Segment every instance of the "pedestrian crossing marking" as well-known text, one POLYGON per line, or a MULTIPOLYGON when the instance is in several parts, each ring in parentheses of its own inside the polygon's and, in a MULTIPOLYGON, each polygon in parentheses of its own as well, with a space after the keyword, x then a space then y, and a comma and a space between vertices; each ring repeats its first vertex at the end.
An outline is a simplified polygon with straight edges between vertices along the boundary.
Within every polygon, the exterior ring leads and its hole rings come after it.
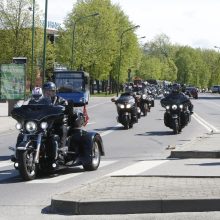
POLYGON ((25 183, 29 184, 42 183, 58 183, 71 178, 74 177, 75 177, 82 174, 81 172, 77 173, 73 173, 61 175, 56 177, 41 179, 36 179, 25 183))
POLYGON ((13 162, 11 160, 7 160, 5 161, 1 161, 0 164, 0 168, 9 166, 13 165, 13 162))
POLYGON ((162 164, 168 161, 166 160, 156 160, 154 161, 141 161, 131 165, 124 168, 111 173, 106 175, 107 176, 134 176, 138 174, 142 173, 146 171, 162 164))
MULTIPOLYGON (((44 183, 44 184, 49 183, 58 183, 80 175, 85 173, 82 167, 82 172, 75 173, 65 174, 50 178, 38 179, 33 180, 25 183, 27 183, 27 184, 44 183)), ((114 163, 118 161, 102 161, 101 159, 100 165, 98 169, 109 165, 114 163)))
MULTIPOLYGON (((143 161, 137 162, 131 165, 116 171, 110 173, 103 176, 133 176, 138 175, 146 171, 162 164, 168 162, 168 160, 157 160, 153 161, 143 161)), ((45 183, 51 184, 58 183, 78 176, 81 175, 85 174, 84 170, 81 165, 80 167, 79 165, 79 170, 81 167, 82 171, 83 172, 79 172, 64 174, 59 175, 59 173, 54 177, 46 177, 42 179, 37 179, 30 181, 24 183, 26 184, 47 184, 45 183)), ((118 160, 102 160, 101 159, 100 164, 98 169, 118 162, 118 160)), ((0 167, 4 167, 14 165, 12 164, 14 163, 9 160, 7 161, 0 162, 0 167)), ((78 167, 73 167, 76 168, 78 167)))

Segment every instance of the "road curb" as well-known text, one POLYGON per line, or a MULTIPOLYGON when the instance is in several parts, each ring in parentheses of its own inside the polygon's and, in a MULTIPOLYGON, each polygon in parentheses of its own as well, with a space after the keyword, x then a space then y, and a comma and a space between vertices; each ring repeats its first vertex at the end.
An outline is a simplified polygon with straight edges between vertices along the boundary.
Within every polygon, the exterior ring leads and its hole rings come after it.
POLYGON ((183 212, 201 212, 216 211, 220 211, 220 199, 193 199, 179 200, 181 199, 173 200, 172 199, 166 200, 163 199, 159 200, 135 200, 125 201, 121 200, 115 201, 108 200, 104 201, 103 200, 99 201, 68 201, 60 200, 55 197, 51 201, 51 212, 55 214, 79 215, 83 215, 116 214, 123 214, 158 213, 183 212))
POLYGON ((182 159, 187 158, 220 158, 220 151, 171 151, 170 156, 167 158, 178 158, 182 159))

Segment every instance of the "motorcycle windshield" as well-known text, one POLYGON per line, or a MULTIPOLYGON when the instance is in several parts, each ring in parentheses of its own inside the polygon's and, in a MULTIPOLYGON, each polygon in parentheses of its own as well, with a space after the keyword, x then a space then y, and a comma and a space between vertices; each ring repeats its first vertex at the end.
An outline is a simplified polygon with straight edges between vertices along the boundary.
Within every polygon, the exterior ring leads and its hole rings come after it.
POLYGON ((57 118, 63 115, 64 113, 64 107, 62 106, 57 105, 57 106, 52 105, 47 102, 46 102, 42 104, 34 104, 22 105, 22 106, 18 108, 14 108, 11 113, 12 117, 18 121, 23 120, 35 120, 40 121, 44 119, 46 119, 50 117, 54 117, 57 118))
POLYGON ((169 105, 173 105, 173 104, 177 105, 184 104, 186 101, 187 103, 187 98, 183 97, 175 96, 173 96, 169 98, 165 98, 164 100, 161 100, 163 103, 167 105, 168 104, 169 105))
POLYGON ((135 103, 135 101, 133 97, 131 96, 123 95, 122 97, 121 95, 117 101, 117 103, 132 103, 130 104, 135 103))

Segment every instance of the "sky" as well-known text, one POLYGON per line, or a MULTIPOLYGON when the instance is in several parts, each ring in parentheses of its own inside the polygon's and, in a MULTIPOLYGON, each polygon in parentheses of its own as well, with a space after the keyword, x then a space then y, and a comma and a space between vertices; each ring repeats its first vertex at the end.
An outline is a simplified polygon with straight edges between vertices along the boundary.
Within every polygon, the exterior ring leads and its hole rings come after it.
MULTIPOLYGON (((196 48, 202 48, 215 49, 214 46, 220 47, 220 0, 111 0, 113 4, 118 4, 134 25, 140 25, 140 27, 135 31, 138 37, 146 37, 139 40, 143 43, 154 40, 157 35, 164 34, 168 36, 172 44, 187 45, 196 48)), ((68 13, 70 13, 76 0, 48 0, 48 21, 52 21, 62 23, 68 13)), ((45 0, 34 0, 39 4, 42 11, 44 11, 45 5, 45 0)))

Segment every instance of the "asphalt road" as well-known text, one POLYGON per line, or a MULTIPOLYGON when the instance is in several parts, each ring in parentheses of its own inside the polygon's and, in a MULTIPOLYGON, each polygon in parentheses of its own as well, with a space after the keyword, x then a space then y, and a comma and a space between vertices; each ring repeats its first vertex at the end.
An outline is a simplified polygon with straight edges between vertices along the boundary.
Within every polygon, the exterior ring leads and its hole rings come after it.
POLYGON ((92 172, 85 172, 81 167, 77 167, 60 171, 54 176, 48 176, 29 182, 23 182, 19 176, 18 172, 13 169, 13 165, 9 160, 11 153, 8 149, 8 146, 14 146, 16 139, 17 131, 11 131, 0 135, 0 205, 0 212, 3 214, 12 211, 15 213, 25 214, 46 212, 46 208, 50 203, 51 197, 55 194, 65 192, 88 182, 91 182, 117 171, 132 165, 136 163, 140 160, 156 161, 165 159, 170 155, 170 151, 167 147, 177 146, 186 144, 198 137, 212 130, 216 131, 220 130, 220 119, 219 115, 220 99, 219 95, 205 94, 201 94, 198 100, 192 100, 195 113, 190 124, 184 128, 181 134, 173 136, 173 132, 163 124, 163 118, 164 110, 160 105, 158 100, 156 100, 155 106, 147 116, 140 119, 138 124, 135 124, 133 129, 128 130, 124 130, 122 126, 116 120, 117 114, 115 104, 110 101, 110 98, 92 98, 88 106, 88 113, 90 118, 89 123, 86 127, 87 130, 94 130, 100 133, 103 139, 106 156, 102 157, 100 168, 96 171, 92 172))

